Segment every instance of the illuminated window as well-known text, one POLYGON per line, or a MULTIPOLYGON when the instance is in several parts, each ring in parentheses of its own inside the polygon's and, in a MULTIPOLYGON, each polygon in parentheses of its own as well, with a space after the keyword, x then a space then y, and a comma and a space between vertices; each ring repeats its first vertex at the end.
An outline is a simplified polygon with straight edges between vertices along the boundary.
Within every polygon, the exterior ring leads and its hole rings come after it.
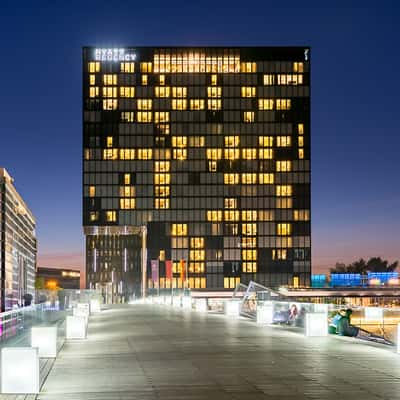
POLYGON ((143 86, 149 85, 148 84, 148 75, 145 74, 141 76, 141 82, 143 86))
POLYGON ((132 62, 122 62, 121 65, 121 72, 126 73, 134 73, 135 69, 135 64, 132 62))
POLYGON ((292 198, 277 198, 276 201, 276 208, 287 209, 292 208, 292 198))
POLYGON ((259 109, 262 110, 273 110, 274 106, 274 100, 272 99, 259 99, 258 101, 259 109))
POLYGON ((192 147, 204 147, 205 143, 205 137, 203 136, 190 136, 189 139, 189 146, 192 147))
POLYGON ((138 110, 151 110, 152 108, 152 100, 150 99, 138 99, 137 102, 137 106, 138 110))
POLYGON ((195 261, 201 261, 205 259, 205 251, 203 250, 190 250, 189 255, 189 259, 195 261))
POLYGON ((304 159, 304 149, 298 149, 298 153, 299 159, 304 159))
POLYGON ((99 95, 99 87, 90 87, 89 90, 89 97, 91 98, 98 97, 99 95))
POLYGON ((172 224, 171 227, 171 236, 187 236, 187 224, 172 224))
POLYGON ((194 237, 190 238, 190 247, 196 249, 200 249, 204 248, 204 238, 202 237, 194 237))
POLYGON ((241 63, 241 72, 244 73, 255 73, 257 69, 256 67, 256 63, 254 62, 243 62, 245 63, 241 63))
POLYGON ((92 74, 90 75, 89 76, 89 84, 91 85, 95 85, 96 79, 96 75, 92 74))
POLYGON ((277 235, 285 236, 291 234, 291 224, 289 223, 278 223, 277 226, 277 235))
POLYGON ((303 83, 303 75, 301 74, 278 74, 278 85, 302 85, 303 83))
POLYGON ((224 138, 225 146, 226 147, 237 147, 239 144, 240 140, 239 136, 227 136, 224 138))
POLYGON ((309 210, 295 210, 293 211, 294 215, 294 220, 297 221, 309 221, 309 210))
POLYGON ((277 136, 276 139, 276 146, 279 147, 290 147, 291 145, 291 136, 277 136))
POLYGON ((126 112, 121 112, 121 121, 129 123, 134 122, 134 112, 128 111, 129 112, 124 111, 126 112))
POLYGON ((135 87, 120 87, 120 96, 126 98, 133 98, 135 95, 135 87))
POLYGON ((117 160, 118 158, 118 149, 103 149, 103 159, 106 160, 117 160))
POLYGON ((121 198, 120 201, 120 209, 134 209, 135 207, 135 199, 133 198, 121 198))
POLYGON ((247 250, 242 250, 242 260, 245 261, 253 261, 257 260, 257 250, 255 249, 245 249, 247 250))
POLYGON ((224 288, 230 289, 234 289, 240 282, 240 277, 224 277, 224 288))
POLYGON ((290 185, 277 185, 276 188, 276 195, 279 196, 291 196, 292 194, 292 186, 290 185))
POLYGON ((246 123, 253 123, 254 121, 254 112, 250 111, 245 111, 243 114, 243 121, 246 123))
POLYGON ((170 183, 170 174, 168 173, 156 173, 154 176, 154 184, 157 185, 169 185, 170 183))
POLYGON ((135 158, 135 149, 120 149, 120 160, 134 160, 135 158))
POLYGON ((279 172, 290 172, 291 170, 291 161, 277 161, 276 164, 276 170, 279 172))
POLYGON ((125 173, 124 176, 124 183, 125 185, 129 185, 131 182, 131 174, 129 173, 125 173))
POLYGON ((185 87, 172 87, 172 97, 179 98, 183 98, 187 97, 187 88, 185 87))
POLYGON ((106 110, 116 110, 118 107, 118 100, 116 99, 104 99, 103 102, 103 109, 106 110))
POLYGON ((299 73, 303 73, 304 71, 304 64, 301 62, 294 62, 293 65, 293 72, 299 73))
POLYGON ((290 110, 291 106, 291 100, 289 99, 277 99, 276 102, 276 109, 279 110, 290 110))
POLYGON ((208 210, 207 213, 207 219, 208 221, 212 221, 216 222, 218 221, 222 221, 222 211, 220 210, 208 210))
POLYGON ((208 109, 211 110, 220 110, 221 108, 221 103, 222 105, 221 99, 208 99, 208 109))
POLYGON ((274 76, 275 75, 269 74, 265 74, 263 77, 263 81, 264 85, 273 85, 275 81, 274 76))
POLYGON ((256 237, 243 237, 241 241, 242 248, 253 248, 257 247, 256 245, 257 241, 256 237))
POLYGON ((242 226, 242 234, 246 236, 256 236, 257 234, 257 224, 255 223, 243 223, 242 226))
POLYGON ((273 136, 260 136, 259 139, 259 146, 262 147, 272 147, 273 145, 273 136))
POLYGON ((172 139, 172 147, 177 147, 182 148, 187 147, 187 137, 185 136, 173 136, 172 139))
POLYGON ((170 187, 168 186, 155 186, 154 188, 154 192, 156 197, 168 197, 170 194, 170 187))
POLYGON ((141 160, 148 160, 152 158, 152 149, 139 149, 137 150, 138 154, 138 159, 141 160))
POLYGON ((217 85, 217 76, 218 75, 214 74, 212 75, 211 76, 211 85, 213 86, 217 85))
POLYGON ((207 90, 208 97, 214 98, 218 98, 221 97, 222 93, 222 88, 220 87, 210 86, 212 87, 208 87, 207 90))
POLYGON ((193 110, 203 110, 205 107, 205 100, 203 99, 190 99, 190 109, 193 110))
POLYGON ((164 76, 163 74, 159 76, 159 84, 161 85, 165 85, 165 74, 164 76))
POLYGON ((225 210, 224 213, 224 220, 230 222, 234 221, 238 221, 239 219, 239 215, 240 215, 238 210, 225 210))
POLYGON ((257 271, 257 263, 255 262, 243 262, 242 265, 242 272, 247 273, 256 273, 257 271))
POLYGON ((96 187, 94 186, 89 186, 89 197, 95 197, 96 193, 96 187))
POLYGON ((273 157, 273 150, 269 148, 264 148, 266 149, 259 149, 259 159, 272 159, 273 157))
POLYGON ((242 184, 256 184, 257 182, 257 174, 255 173, 242 173, 242 184))
POLYGON ((155 97, 165 98, 170 96, 170 87, 166 86, 165 87, 161 87, 157 86, 156 88, 155 86, 155 97))
POLYGON ((274 219, 274 211, 272 210, 259 210, 258 213, 258 220, 263 221, 273 221, 274 219))
POLYGON ((155 208, 158 209, 169 209, 170 207, 169 199, 167 198, 156 198, 154 202, 155 208))
POLYGON ((108 136, 106 139, 106 146, 109 148, 113 147, 113 138, 112 136, 108 136))
POLYGON ((237 173, 225 173, 224 176, 224 184, 234 185, 239 183, 239 174, 237 173))
POLYGON ((244 97, 255 97, 256 95, 256 87, 242 87, 241 90, 241 96, 244 97))
POLYGON ((152 112, 145 112, 141 111, 137 113, 137 121, 140 123, 151 123, 152 121, 152 112))
POLYGON ((240 149, 224 149, 224 158, 228 160, 234 160, 239 159, 240 155, 240 149))
POLYGON ((243 148, 242 151, 242 158, 248 160, 253 160, 257 158, 257 149, 255 148, 243 148))
POLYGON ((117 85, 117 74, 104 74, 103 77, 103 84, 106 85, 117 85))
POLYGON ((222 149, 212 148, 210 148, 206 150, 207 155, 207 159, 216 160, 218 160, 222 158, 222 149))
POLYGON ((270 173, 260 173, 259 176, 259 184, 273 184, 274 182, 274 174, 270 173))
POLYGON ((103 97, 117 97, 117 87, 103 87, 103 97))
POLYGON ((150 62, 144 62, 140 63, 140 71, 143 73, 151 73, 152 71, 152 63, 150 62))
POLYGON ((177 149, 173 149, 173 159, 180 160, 182 161, 187 159, 187 149, 184 149, 181 148, 177 149))
POLYGON ((172 109, 175 110, 186 110, 187 108, 187 100, 185 99, 172 99, 172 109))
POLYGON ((127 186, 120 186, 120 197, 134 197, 135 195, 135 187, 128 184, 125 185, 127 186))
POLYGON ((217 172, 217 162, 215 161, 209 161, 208 164, 208 171, 211 172, 217 172))
POLYGON ((286 260, 287 258, 287 249, 273 249, 272 252, 272 259, 275 260, 286 260))
POLYGON ((157 123, 162 123, 169 122, 169 112, 155 112, 154 115, 155 117, 154 122, 157 123))
POLYGON ((159 260, 161 261, 165 261, 165 250, 160 250, 159 255, 159 260))
POLYGON ((303 135, 304 133, 304 125, 303 123, 299 123, 298 126, 298 133, 299 135, 303 135))
POLYGON ((160 133, 165 135, 169 135, 170 133, 170 125, 168 124, 160 124, 156 125, 156 127, 159 132, 160 133))
POLYGON ((116 211, 110 211, 110 210, 105 212, 106 217, 106 221, 109 222, 116 222, 116 211))
POLYGON ((99 218, 99 212, 95 211, 91 211, 90 214, 89 218, 91 222, 97 221, 99 218))
POLYGON ((89 62, 88 65, 88 69, 90 73, 100 72, 100 62, 89 62))
POLYGON ((237 199, 235 198, 225 198, 224 201, 224 207, 230 209, 238 208, 237 207, 237 199))
POLYGON ((298 145, 299 147, 303 147, 304 145, 304 138, 303 136, 299 136, 298 139, 298 145))
POLYGON ((155 167, 155 172, 169 172, 170 170, 170 162, 168 161, 155 161, 154 165, 155 167))

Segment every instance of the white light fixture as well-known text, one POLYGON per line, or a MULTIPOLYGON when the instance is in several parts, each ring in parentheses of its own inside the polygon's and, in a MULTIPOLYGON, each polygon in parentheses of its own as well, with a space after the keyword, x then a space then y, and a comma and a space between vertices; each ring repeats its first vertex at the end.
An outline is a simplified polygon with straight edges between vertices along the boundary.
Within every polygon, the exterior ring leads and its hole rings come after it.
POLYGON ((82 317, 85 319, 86 326, 88 324, 89 316, 89 312, 88 310, 84 308, 80 308, 74 307, 73 310, 73 316, 82 317))
POLYGON ((266 302, 258 305, 257 306, 257 311, 256 318, 257 324, 273 324, 274 307, 272 302, 266 302))
POLYGON ((364 312, 364 317, 366 321, 382 321, 383 319, 383 310, 382 308, 374 307, 365 307, 364 312))
POLYGON ((207 312, 208 310, 207 299, 205 298, 197 298, 199 299, 195 299, 195 307, 196 311, 203 312, 207 312))
POLYGON ((180 309, 181 305, 181 300, 180 296, 174 296, 173 299, 173 307, 177 307, 177 308, 179 307, 180 309))
POLYGON ((97 299, 91 299, 90 302, 90 312, 93 313, 97 313, 101 312, 101 310, 100 301, 97 299))
POLYGON ((1 393, 14 394, 36 394, 40 392, 39 383, 39 357, 38 348, 26 347, 16 347, 12 348, 1 348, 1 393))
POLYGON ((227 300, 224 305, 225 309, 225 314, 228 316, 234 317, 238 318, 240 315, 240 301, 238 300, 227 300))
POLYGON ((57 355, 57 327, 31 327, 31 347, 38 347, 39 357, 42 358, 55 358, 57 355))
POLYGON ((90 304, 88 303, 77 303, 76 308, 81 309, 87 310, 89 316, 90 312, 90 304))
POLYGON ((192 300, 190 296, 183 296, 182 301, 182 308, 184 309, 188 309, 188 310, 192 308, 192 300))
POLYGON ((306 319, 306 323, 305 336, 315 337, 320 336, 328 336, 328 321, 326 313, 308 313, 305 315, 306 319))
POLYGON ((66 319, 66 339, 86 339, 87 332, 86 328, 87 326, 86 322, 86 318, 82 316, 67 316, 66 319))

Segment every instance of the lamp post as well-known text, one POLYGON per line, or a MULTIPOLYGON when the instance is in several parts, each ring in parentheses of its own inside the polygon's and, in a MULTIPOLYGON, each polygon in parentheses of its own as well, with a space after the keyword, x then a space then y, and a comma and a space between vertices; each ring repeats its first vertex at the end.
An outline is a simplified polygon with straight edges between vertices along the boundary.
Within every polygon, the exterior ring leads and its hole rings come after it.
POLYGON ((142 269, 142 297, 145 298, 146 296, 146 291, 147 269, 147 227, 143 224, 140 229, 142 241, 141 265, 142 269))

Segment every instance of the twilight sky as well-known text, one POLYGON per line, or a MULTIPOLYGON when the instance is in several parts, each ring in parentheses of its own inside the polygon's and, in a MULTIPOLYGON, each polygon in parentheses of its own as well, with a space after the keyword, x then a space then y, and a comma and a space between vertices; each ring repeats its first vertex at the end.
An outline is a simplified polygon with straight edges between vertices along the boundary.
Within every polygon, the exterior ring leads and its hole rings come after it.
POLYGON ((312 65, 312 238, 314 272, 325 270, 337 261, 350 261, 358 257, 381 256, 391 260, 400 258, 399 232, 400 208, 399 150, 400 146, 399 95, 400 91, 399 8, 392 1, 362 2, 334 1, 329 9, 322 1, 286 1, 279 8, 276 1, 158 1, 40 1, 17 1, 1 0, 0 5, 0 166, 4 166, 15 179, 15 185, 36 216, 39 245, 39 265, 83 267, 83 239, 81 221, 81 45, 111 47, 157 45, 216 45, 229 46, 310 45, 312 65))

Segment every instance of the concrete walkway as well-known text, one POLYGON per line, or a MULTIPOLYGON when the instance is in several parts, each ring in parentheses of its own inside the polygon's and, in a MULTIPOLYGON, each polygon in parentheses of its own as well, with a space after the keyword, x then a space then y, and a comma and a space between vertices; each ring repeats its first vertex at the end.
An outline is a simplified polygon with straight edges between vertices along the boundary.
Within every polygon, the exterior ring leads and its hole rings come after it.
POLYGON ((158 305, 116 306, 90 318, 88 339, 84 341, 67 341, 58 356, 38 398, 44 400, 114 400, 157 399, 218 400, 233 399, 248 400, 271 399, 283 400, 322 399, 347 400, 400 399, 400 356, 391 351, 352 340, 338 340, 334 338, 306 338, 301 335, 276 328, 261 327, 247 320, 231 320, 221 315, 204 315, 193 312, 176 310, 158 305))

